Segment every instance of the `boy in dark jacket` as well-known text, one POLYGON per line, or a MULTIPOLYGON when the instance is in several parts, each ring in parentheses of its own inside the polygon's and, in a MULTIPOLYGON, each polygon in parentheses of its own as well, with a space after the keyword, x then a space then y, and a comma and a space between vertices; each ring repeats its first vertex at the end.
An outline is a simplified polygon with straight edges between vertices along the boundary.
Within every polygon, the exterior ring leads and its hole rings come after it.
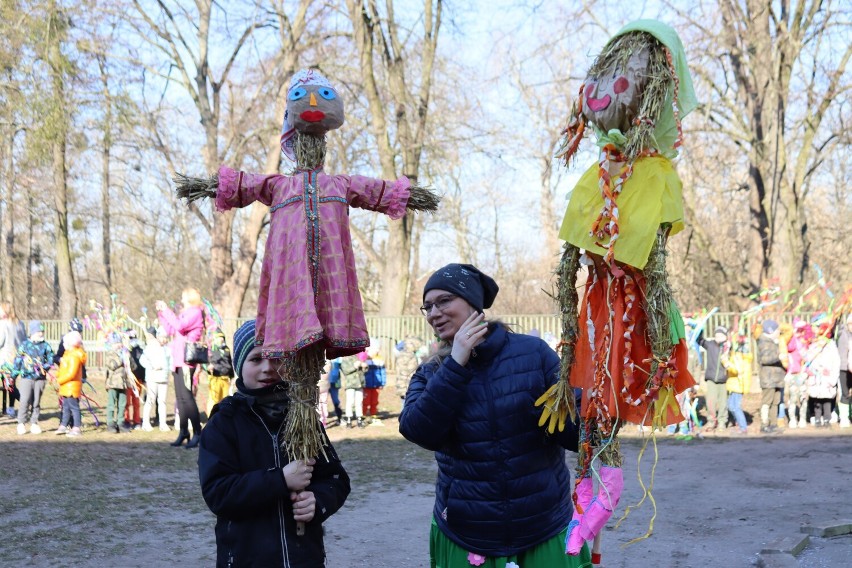
POLYGON ((228 395, 232 378, 234 374, 231 353, 226 343, 226 336, 219 328, 213 331, 209 355, 209 363, 207 367, 208 379, 208 397, 206 411, 209 418, 214 406, 228 395))
POLYGON ((125 333, 127 339, 128 361, 132 376, 126 392, 126 402, 124 410, 124 425, 135 430, 142 428, 141 403, 141 388, 146 382, 146 368, 139 362, 143 352, 143 347, 139 341, 137 331, 132 328, 126 328, 125 333))
POLYGON ((760 384, 762 392, 760 413, 761 417, 761 426, 760 431, 764 433, 773 434, 777 432, 777 426, 773 423, 778 413, 778 408, 781 398, 781 391, 784 385, 786 370, 781 360, 779 341, 780 331, 778 322, 771 320, 765 320, 762 325, 762 334, 758 337, 757 344, 758 360, 760 367, 759 372, 760 384))
POLYGON ((326 565, 322 523, 342 506, 350 491, 349 478, 332 446, 325 445, 325 455, 306 461, 289 461, 286 452, 280 451, 288 403, 287 390, 278 372, 279 360, 262 358, 260 346, 255 346, 255 324, 253 320, 243 325, 234 336, 234 367, 237 374, 237 392, 218 403, 201 435, 198 463, 202 494, 211 511, 216 515, 217 566, 279 566, 311 568, 326 565), (297 523, 304 523, 304 535, 297 535, 297 523))
POLYGON ((705 396, 708 412, 708 420, 706 428, 710 430, 726 427, 728 415, 727 404, 727 368, 730 364, 728 359, 729 355, 728 332, 725 327, 720 326, 715 329, 713 339, 705 339, 703 331, 698 334, 697 342, 706 351, 705 366, 705 379, 704 386, 705 396))

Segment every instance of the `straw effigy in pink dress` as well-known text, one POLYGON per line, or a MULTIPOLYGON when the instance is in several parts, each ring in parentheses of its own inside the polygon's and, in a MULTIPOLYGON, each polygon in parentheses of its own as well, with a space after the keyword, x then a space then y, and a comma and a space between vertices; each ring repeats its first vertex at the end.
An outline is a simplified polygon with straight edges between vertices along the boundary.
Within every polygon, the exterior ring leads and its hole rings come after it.
POLYGON ((391 219, 399 219, 405 214, 410 184, 406 176, 392 182, 360 176, 327 175, 321 169, 296 171, 293 176, 244 173, 224 166, 219 169, 219 180, 215 204, 218 211, 246 207, 256 200, 270 207, 270 226, 261 273, 257 315, 257 341, 266 357, 289 357, 302 348, 321 342, 329 359, 363 351, 370 344, 360 296, 349 227, 349 206, 386 213, 391 219))

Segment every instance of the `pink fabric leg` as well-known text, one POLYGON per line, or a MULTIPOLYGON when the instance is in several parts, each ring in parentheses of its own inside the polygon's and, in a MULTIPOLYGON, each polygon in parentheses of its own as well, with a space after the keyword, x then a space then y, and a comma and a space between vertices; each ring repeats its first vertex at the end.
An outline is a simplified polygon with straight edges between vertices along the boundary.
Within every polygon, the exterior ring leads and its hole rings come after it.
POLYGON ((621 468, 602 466, 600 473, 601 481, 597 496, 590 505, 579 526, 579 535, 586 541, 592 541, 600 532, 612 515, 619 501, 623 488, 623 473, 621 468))
POLYGON ((584 540, 579 534, 578 526, 581 525, 584 514, 588 509, 592 500, 593 492, 593 484, 591 476, 582 479, 576 488, 577 500, 577 504, 585 512, 581 514, 575 506, 571 522, 569 524, 569 529, 566 544, 566 554, 573 555, 577 555, 580 553, 584 540))

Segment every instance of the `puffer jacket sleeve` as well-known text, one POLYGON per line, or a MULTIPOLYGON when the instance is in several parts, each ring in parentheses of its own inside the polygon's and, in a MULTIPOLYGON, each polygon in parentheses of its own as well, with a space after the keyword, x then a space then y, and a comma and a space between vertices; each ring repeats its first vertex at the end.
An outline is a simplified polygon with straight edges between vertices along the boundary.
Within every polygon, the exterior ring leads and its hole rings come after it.
POLYGON ((472 377, 472 371, 458 364, 452 357, 448 357, 439 365, 435 363, 426 363, 418 368, 410 382, 399 424, 400 433, 407 439, 430 451, 439 451, 450 441, 456 426, 456 418, 465 400, 464 392, 472 377))
POLYGON ((60 362, 56 376, 58 385, 62 385, 75 379, 84 362, 77 353, 68 353, 60 362))
POLYGON ((50 345, 50 344, 45 341, 43 347, 42 358, 41 362, 43 366, 45 373, 54 363, 54 351, 50 345))
POLYGON ((314 493, 316 504, 315 515, 312 523, 322 523, 342 507, 351 490, 350 479, 333 447, 329 444, 325 449, 328 459, 319 456, 315 465, 311 483, 306 489, 314 493))
POLYGON ((281 470, 273 467, 266 470, 256 470, 243 473, 239 470, 237 427, 232 421, 223 418, 223 414, 212 417, 202 432, 198 462, 200 483, 203 497, 212 512, 236 520, 250 518, 259 511, 277 507, 277 500, 290 495, 281 470))

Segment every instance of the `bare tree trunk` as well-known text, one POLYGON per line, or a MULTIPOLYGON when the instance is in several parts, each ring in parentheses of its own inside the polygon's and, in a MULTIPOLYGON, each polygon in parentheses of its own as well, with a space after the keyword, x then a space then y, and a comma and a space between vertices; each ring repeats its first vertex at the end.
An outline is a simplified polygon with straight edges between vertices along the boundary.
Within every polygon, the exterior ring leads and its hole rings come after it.
MULTIPOLYGON (((726 119, 736 128, 745 129, 748 151, 753 236, 750 247, 755 260, 749 272, 752 285, 757 289, 766 279, 778 277, 783 289, 794 289, 803 282, 809 263, 810 238, 804 205, 810 177, 818 168, 833 136, 826 143, 815 144, 815 137, 829 107, 845 89, 840 87, 852 52, 852 45, 844 45, 835 69, 804 69, 809 75, 800 78, 807 88, 807 109, 803 119, 794 123, 786 110, 798 93, 791 92, 791 78, 796 63, 828 34, 831 3, 820 0, 799 0, 791 7, 789 2, 774 3, 769 0, 721 0, 720 9, 724 31, 717 39, 731 70, 736 86, 736 103, 728 106, 726 119)), ((717 85, 720 100, 725 98, 724 85, 717 85)))
MULTIPOLYGON (((385 14, 380 14, 375 0, 346 0, 359 54, 360 67, 370 111, 372 133, 377 143, 383 178, 390 179, 397 177, 396 156, 401 157, 402 174, 417 183, 426 130, 428 111, 439 30, 441 24, 442 0, 424 0, 422 21, 424 26, 421 44, 417 93, 407 88, 406 83, 412 81, 406 75, 414 69, 406 59, 392 0, 385 0, 385 14), (389 138, 389 109, 382 99, 373 62, 378 55, 388 82, 388 94, 392 102, 397 138, 397 151, 389 138)), ((388 240, 382 268, 382 299, 379 311, 381 315, 402 315, 409 293, 410 284, 413 222, 409 214, 398 221, 390 221, 388 225, 388 240)))
MULTIPOLYGON (((411 246, 412 250, 411 271, 410 273, 416 277, 420 272, 420 244, 422 237, 424 226, 423 217, 413 217, 414 226, 412 228, 411 246)), ((411 302, 412 296, 417 296, 417 292, 413 294, 409 291, 409 297, 407 301, 411 302)))
MULTIPOLYGON (((551 180, 553 159, 549 151, 540 157, 541 162, 540 185, 540 215, 542 235, 544 242, 543 252, 544 250, 543 260, 547 259, 553 266, 551 271, 555 271, 557 257, 555 253, 560 248, 558 235, 561 221, 555 213, 555 198, 553 186, 551 180)), ((551 145, 548 150, 554 146, 551 145)))
POLYGON ((33 312, 33 267, 35 258, 34 241, 34 228, 36 223, 35 208, 34 190, 30 184, 27 188, 28 218, 27 250, 26 279, 25 317, 30 318, 33 312))
POLYGON ((49 34, 48 59, 53 90, 53 113, 55 137, 52 143, 52 158, 54 193, 54 205, 56 216, 55 239, 55 264, 57 272, 58 290, 60 298, 58 315, 64 319, 69 319, 76 314, 77 298, 69 241, 67 205, 67 179, 66 148, 68 128, 68 117, 65 105, 65 86, 64 69, 66 65, 65 58, 61 51, 61 40, 64 35, 64 29, 67 25, 66 16, 57 9, 55 3, 51 2, 49 34))
POLYGON ((111 229, 110 206, 110 159, 112 143, 112 99, 109 87, 109 79, 106 68, 106 63, 104 57, 99 57, 98 61, 101 73, 105 106, 105 111, 103 123, 102 160, 101 212, 102 226, 102 259, 104 267, 104 284, 110 294, 113 290, 111 260, 111 229))
POLYGON ((54 204, 56 216, 56 225, 55 262, 57 273, 58 292, 60 297, 59 308, 59 316, 64 319, 69 319, 75 315, 77 306, 76 287, 74 277, 70 250, 67 205, 67 175, 65 157, 65 140, 64 135, 61 140, 55 141, 53 147, 54 193, 54 204))
POLYGON ((4 141, 7 145, 7 153, 4 165, 5 173, 2 186, 3 192, 0 196, 0 243, 0 277, 2 277, 2 284, 0 284, 0 291, 2 298, 13 301, 14 254, 13 250, 14 236, 13 226, 14 222, 13 196, 14 176, 14 127, 10 126, 8 135, 4 141))
MULTIPOLYGON (((226 64, 219 77, 215 77, 209 60, 211 15, 214 4, 212 0, 197 0, 198 15, 194 20, 196 49, 191 55, 191 66, 177 56, 174 63, 182 77, 182 84, 194 101, 205 136, 203 157, 207 175, 215 172, 224 159, 219 153, 220 142, 221 90, 226 83, 234 62, 254 30, 267 24, 260 21, 250 23, 227 55, 226 64)), ((214 214, 209 224, 211 240, 211 266, 214 301, 224 317, 239 317, 257 253, 258 243, 268 208, 255 203, 238 237, 239 255, 234 255, 234 222, 237 210, 214 214)), ((271 76, 272 86, 278 94, 276 105, 276 121, 283 123, 285 105, 286 82, 295 71, 300 55, 307 48, 303 39, 307 26, 307 11, 311 4, 310 0, 300 0, 293 10, 282 0, 270 1, 269 14, 273 14, 277 21, 281 45, 271 76)), ((161 25, 145 11, 140 2, 134 0, 137 11, 146 23, 157 35, 156 41, 162 42, 170 52, 177 54, 183 49, 178 47, 183 41, 172 13, 161 1, 160 11, 167 21, 167 25, 161 25)), ((277 173, 280 163, 280 147, 277 135, 270 138, 265 168, 266 173, 277 173)))

